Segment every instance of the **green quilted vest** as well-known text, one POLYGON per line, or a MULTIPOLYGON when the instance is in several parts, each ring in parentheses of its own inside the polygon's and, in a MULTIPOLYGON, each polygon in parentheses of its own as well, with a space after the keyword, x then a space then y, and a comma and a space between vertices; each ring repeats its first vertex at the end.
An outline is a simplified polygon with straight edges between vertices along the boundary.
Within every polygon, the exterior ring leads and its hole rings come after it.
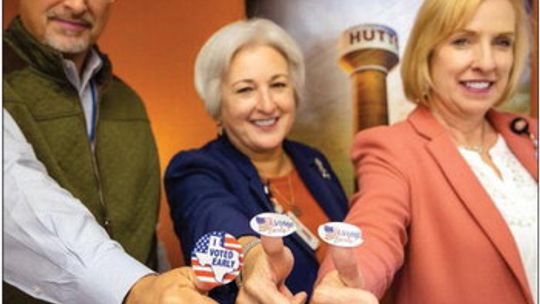
MULTIPOLYGON (((3 82, 4 88, 3 97, 4 107, 13 117, 32 146, 38 158, 46 167, 50 176, 77 198, 90 210, 100 224, 106 228, 112 238, 119 242, 129 255, 155 269, 156 256, 155 252, 156 244, 155 232, 158 215, 160 186, 159 165, 155 142, 145 109, 138 95, 119 79, 112 75, 112 68, 106 56, 102 55, 104 65, 96 77, 98 92, 98 120, 96 132, 95 152, 93 154, 88 139, 84 116, 77 92, 65 77, 59 53, 40 44, 29 35, 17 17, 4 33, 3 42, 4 59, 3 82)), ((4 303, 41 303, 4 283, 4 303)))

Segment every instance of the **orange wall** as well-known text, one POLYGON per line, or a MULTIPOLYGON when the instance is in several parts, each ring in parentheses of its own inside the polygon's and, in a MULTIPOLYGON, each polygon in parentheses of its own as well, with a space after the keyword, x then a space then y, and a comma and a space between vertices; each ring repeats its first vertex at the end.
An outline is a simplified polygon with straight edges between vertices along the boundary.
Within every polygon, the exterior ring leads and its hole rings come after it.
MULTIPOLYGON (((206 113, 194 90, 192 72, 195 58, 199 48, 212 33, 224 24, 244 17, 244 0, 211 0, 201 1, 179 0, 117 0, 113 5, 112 15, 108 26, 99 42, 101 49, 108 53, 114 65, 115 73, 136 89, 145 101, 157 142, 163 171, 171 158, 178 150, 201 146, 216 135, 216 127, 206 113)), ((164 192, 162 191, 162 205, 160 217, 159 236, 166 244, 171 264, 176 267, 182 263, 178 243, 172 227, 164 192)), ((4 27, 16 13, 17 0, 3 0, 4 16, 3 23, 4 27)))

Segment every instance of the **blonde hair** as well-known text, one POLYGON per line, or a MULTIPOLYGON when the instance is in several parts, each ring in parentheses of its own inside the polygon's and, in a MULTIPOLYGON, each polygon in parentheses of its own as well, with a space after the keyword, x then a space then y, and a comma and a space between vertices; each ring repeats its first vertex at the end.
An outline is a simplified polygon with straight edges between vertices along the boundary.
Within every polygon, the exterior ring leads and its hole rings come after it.
MULTIPOLYGON (((457 31, 465 27, 467 23, 471 21, 480 5, 484 0, 425 0, 418 13, 405 50, 401 68, 401 74, 405 95, 410 101, 428 106, 433 84, 430 72, 430 59, 437 46, 457 31)), ((530 28, 528 15, 525 10, 522 0, 508 0, 514 8, 516 24, 513 48, 514 60, 508 84, 497 105, 511 98, 517 87, 529 53, 530 28)))
POLYGON ((267 45, 274 48, 283 55, 287 62, 297 105, 303 97, 305 78, 305 70, 303 55, 300 49, 293 39, 279 26, 269 20, 258 18, 234 22, 223 27, 211 36, 199 52, 196 59, 194 75, 195 81, 195 87, 206 108, 207 112, 215 119, 219 119, 221 100, 221 84, 236 53, 244 47, 252 45, 267 45))

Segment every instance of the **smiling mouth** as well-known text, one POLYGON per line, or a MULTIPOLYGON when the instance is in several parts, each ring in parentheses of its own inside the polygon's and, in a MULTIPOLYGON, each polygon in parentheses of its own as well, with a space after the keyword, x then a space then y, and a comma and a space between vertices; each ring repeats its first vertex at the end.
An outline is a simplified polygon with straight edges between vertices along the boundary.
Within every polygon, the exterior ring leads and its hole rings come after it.
POLYGON ((262 127, 268 127, 274 125, 278 120, 278 118, 276 117, 272 117, 274 118, 262 119, 255 120, 251 121, 257 126, 262 127))
POLYGON ((461 84, 467 88, 469 89, 476 90, 486 90, 492 87, 495 82, 493 81, 461 81, 460 84, 461 84))
POLYGON ((50 17, 49 16, 49 20, 60 23, 64 26, 73 29, 89 29, 93 26, 90 22, 80 19, 76 20, 74 19, 62 18, 54 16, 50 17))

